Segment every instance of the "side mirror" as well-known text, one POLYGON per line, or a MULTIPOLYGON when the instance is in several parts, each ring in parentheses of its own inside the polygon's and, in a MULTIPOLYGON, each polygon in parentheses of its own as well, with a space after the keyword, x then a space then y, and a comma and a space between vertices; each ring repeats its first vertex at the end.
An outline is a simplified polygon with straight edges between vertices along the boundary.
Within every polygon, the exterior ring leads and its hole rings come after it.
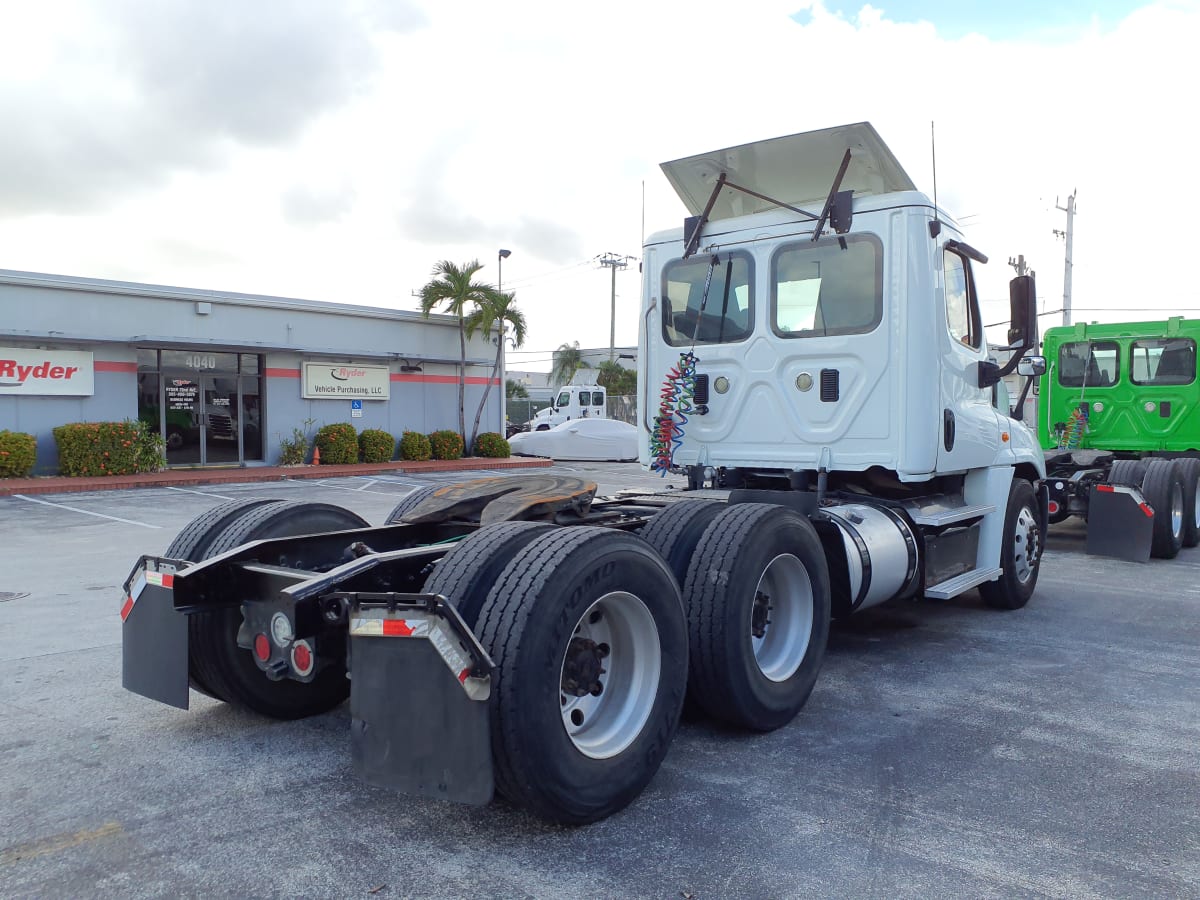
POLYGON ((1039 377, 1045 374, 1047 368, 1046 359, 1042 356, 1027 356, 1021 358, 1018 364, 1017 369, 1018 374, 1025 377, 1039 377))
POLYGON ((1038 337, 1038 321, 1036 303, 1036 290, 1033 276, 1025 275, 1013 278, 1010 283, 1010 327, 1008 333, 1009 345, 1015 347, 1019 344, 1027 350, 1036 346, 1038 337))

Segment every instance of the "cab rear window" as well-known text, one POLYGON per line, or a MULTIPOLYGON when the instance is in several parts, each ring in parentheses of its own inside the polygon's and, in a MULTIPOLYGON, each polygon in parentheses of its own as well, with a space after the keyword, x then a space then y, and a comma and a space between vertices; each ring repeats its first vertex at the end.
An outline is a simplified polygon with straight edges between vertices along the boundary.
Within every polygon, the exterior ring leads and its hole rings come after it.
POLYGON ((1103 341, 1065 343, 1060 347, 1058 363, 1058 382, 1067 387, 1106 387, 1115 384, 1119 377, 1119 345, 1115 342, 1103 341))
POLYGON ((1132 382, 1141 385, 1180 385, 1193 383, 1196 375, 1196 345, 1193 340, 1185 338, 1135 340, 1131 346, 1130 370, 1132 382))

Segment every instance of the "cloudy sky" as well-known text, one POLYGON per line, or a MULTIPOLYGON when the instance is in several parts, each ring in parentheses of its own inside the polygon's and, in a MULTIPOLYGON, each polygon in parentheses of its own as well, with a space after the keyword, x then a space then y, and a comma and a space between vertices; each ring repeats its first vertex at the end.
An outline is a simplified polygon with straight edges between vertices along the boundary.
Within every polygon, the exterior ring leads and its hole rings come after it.
POLYGON ((408 308, 438 259, 484 261, 483 278, 495 282, 498 248, 511 249, 502 277, 531 321, 526 351, 509 362, 546 370, 551 349, 564 342, 608 346, 610 273, 596 262, 604 252, 635 257, 617 276, 617 343, 636 342, 641 236, 680 223, 685 212, 657 168, 661 161, 764 138, 863 120, 871 121, 921 189, 932 193, 929 122, 936 121, 939 201, 968 225, 968 239, 993 259, 980 278, 988 322, 1007 318, 1008 257, 1023 253, 1037 273, 1042 309, 1058 310, 1062 303, 1065 214, 1055 209, 1077 190, 1073 292, 1077 318, 1110 321, 1176 312, 1200 314, 1200 293, 1189 275, 1200 186, 1191 174, 1197 157, 1196 55, 1200 42, 1200 1, 1034 3, 790 0, 575 3, 477 0, 0 0, 0 268, 408 308))

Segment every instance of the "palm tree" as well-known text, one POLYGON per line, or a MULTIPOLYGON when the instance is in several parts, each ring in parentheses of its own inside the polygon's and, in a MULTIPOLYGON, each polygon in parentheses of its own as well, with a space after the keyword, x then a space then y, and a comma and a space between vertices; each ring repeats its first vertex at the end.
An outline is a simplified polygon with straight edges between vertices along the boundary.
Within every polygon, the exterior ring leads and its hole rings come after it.
POLYGON ((554 353, 554 360, 551 377, 556 385, 568 384, 580 368, 592 368, 584 359, 577 340, 571 344, 562 343, 554 353))
POLYGON ((492 372, 488 380, 475 417, 469 448, 473 448, 478 432, 480 421, 492 383, 496 379, 500 367, 504 342, 510 334, 514 340, 514 348, 522 347, 525 339, 527 326, 523 312, 516 308, 514 302, 515 294, 511 292, 500 292, 489 288, 486 296, 476 301, 476 308, 466 317, 465 324, 466 336, 473 336, 478 329, 487 338, 491 338, 493 330, 498 331, 497 350, 492 372))
POLYGON ((493 289, 485 284, 472 281, 473 277, 483 266, 476 260, 461 266, 443 259, 433 268, 431 280, 421 289, 419 303, 422 314, 428 317, 437 305, 444 306, 447 313, 457 316, 459 321, 460 361, 458 384, 458 413, 459 433, 465 443, 465 380, 466 346, 465 321, 469 306, 479 306, 493 289))

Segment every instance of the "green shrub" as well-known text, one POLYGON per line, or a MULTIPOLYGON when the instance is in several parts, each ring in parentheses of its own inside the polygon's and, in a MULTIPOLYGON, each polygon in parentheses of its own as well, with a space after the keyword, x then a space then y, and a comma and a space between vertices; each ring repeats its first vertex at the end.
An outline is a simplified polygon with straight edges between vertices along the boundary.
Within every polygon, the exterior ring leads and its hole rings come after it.
POLYGON ((477 436, 474 449, 474 455, 479 457, 500 458, 508 458, 511 454, 510 446, 507 440, 497 433, 482 433, 477 436))
POLYGON ((413 461, 427 461, 433 456, 429 438, 421 432, 404 431, 399 442, 399 455, 402 460, 413 461))
POLYGON ((157 471, 165 466, 162 437, 155 431, 141 421, 126 420, 122 422, 76 423, 55 427, 53 433, 58 450, 60 471, 66 476, 79 476, 117 475, 157 471))
POLYGON ((362 461, 370 463, 388 462, 393 458, 394 440, 391 434, 379 429, 366 429, 358 436, 360 454, 362 461))
POLYGON ((28 476, 33 469, 36 459, 36 437, 31 434, 0 430, 0 478, 10 477, 17 478, 28 476))
POLYGON ((356 430, 351 423, 338 423, 330 425, 326 425, 319 429, 313 442, 320 450, 320 463, 324 465, 349 464, 358 462, 359 444, 356 430))
POLYGON ((433 458, 440 460, 455 460, 462 457, 464 449, 464 443, 462 437, 456 432, 452 430, 439 430, 430 434, 429 439, 433 458))
POLYGON ((302 465, 307 457, 309 442, 307 436, 300 428, 293 428, 292 436, 288 438, 280 438, 280 445, 281 454, 280 465, 302 465))

